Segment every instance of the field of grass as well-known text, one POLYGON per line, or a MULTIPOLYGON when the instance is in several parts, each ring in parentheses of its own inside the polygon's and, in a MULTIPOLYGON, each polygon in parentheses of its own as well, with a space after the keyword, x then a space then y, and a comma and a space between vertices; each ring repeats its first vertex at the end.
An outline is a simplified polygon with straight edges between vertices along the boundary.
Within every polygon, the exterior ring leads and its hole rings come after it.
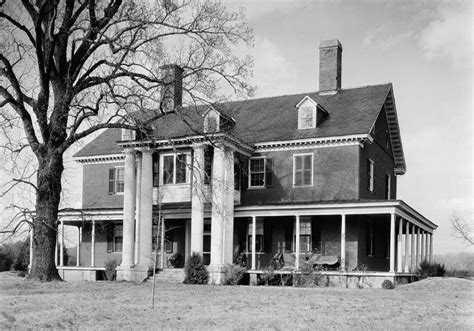
POLYGON ((0 276, 0 329, 8 328, 21 329, 29 328, 104 329, 258 329, 305 329, 309 328, 326 329, 436 329, 471 330, 474 326, 474 282, 465 279, 445 278, 433 278, 387 290, 380 289, 294 288, 290 287, 206 286, 157 283, 155 308, 151 309, 151 282, 136 284, 117 282, 38 283, 21 278, 4 271, 0 276))

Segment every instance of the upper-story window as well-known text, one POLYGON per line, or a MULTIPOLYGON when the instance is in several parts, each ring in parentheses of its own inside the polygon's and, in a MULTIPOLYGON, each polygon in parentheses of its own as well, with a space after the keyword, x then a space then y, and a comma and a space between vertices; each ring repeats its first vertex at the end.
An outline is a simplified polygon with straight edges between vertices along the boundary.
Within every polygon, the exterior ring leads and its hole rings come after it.
POLYGON ((164 185, 171 184, 181 184, 187 182, 187 154, 169 154, 162 156, 163 171, 162 172, 162 182, 164 185))
POLYGON ((375 171, 375 169, 374 160, 368 159, 367 171, 368 181, 368 188, 369 192, 374 192, 375 171))
POLYGON ((124 168, 122 167, 115 167, 117 168, 113 168, 109 169, 109 186, 108 188, 109 194, 120 194, 124 192, 124 168))
POLYGON ((258 188, 267 187, 272 185, 272 159, 264 157, 260 157, 256 158, 251 158, 249 162, 249 188, 258 188))
POLYGON ((297 154, 293 156, 293 186, 309 186, 313 185, 313 154, 297 154))
POLYGON ((314 106, 303 106, 299 108, 298 113, 298 129, 306 129, 315 128, 316 126, 316 107, 314 106))

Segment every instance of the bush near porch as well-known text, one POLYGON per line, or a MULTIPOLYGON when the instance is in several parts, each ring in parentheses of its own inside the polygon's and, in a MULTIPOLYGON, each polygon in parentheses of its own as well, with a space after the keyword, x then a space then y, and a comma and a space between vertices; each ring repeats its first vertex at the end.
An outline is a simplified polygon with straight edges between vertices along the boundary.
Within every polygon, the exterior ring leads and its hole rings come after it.
POLYGON ((151 293, 152 283, 98 282, 64 282, 42 283, 19 278, 8 272, 2 272, 0 276, 0 325, 7 329, 41 329, 45 328, 62 329, 264 329, 378 329, 441 329, 466 330, 472 328, 472 313, 474 306, 471 294, 474 290, 474 282, 463 279, 447 278, 434 278, 400 286, 393 290, 373 289, 344 289, 328 287, 318 288, 223 286, 212 286, 156 283, 155 309, 151 309, 151 293))

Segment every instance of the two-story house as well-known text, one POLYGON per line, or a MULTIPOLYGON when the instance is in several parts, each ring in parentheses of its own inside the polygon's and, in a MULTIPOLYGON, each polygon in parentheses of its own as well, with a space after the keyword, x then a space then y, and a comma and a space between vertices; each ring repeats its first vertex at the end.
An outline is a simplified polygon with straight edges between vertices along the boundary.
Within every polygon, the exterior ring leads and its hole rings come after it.
POLYGON ((370 277, 376 285, 386 278, 395 281, 411 276, 422 259, 431 259, 435 225, 403 201, 397 199, 397 177, 405 173, 406 169, 392 83, 342 89, 342 46, 338 40, 321 41, 319 92, 297 94, 196 107, 182 107, 182 69, 174 64, 162 68, 171 82, 164 95, 168 108, 177 110, 153 122, 154 139, 142 139, 128 130, 108 129, 77 153, 74 158, 83 165, 83 212, 64 215, 61 224, 79 228, 78 262, 76 267, 63 266, 60 252, 57 265, 64 278, 95 279, 107 260, 120 260, 116 278, 123 280, 139 280, 145 278, 157 255, 159 266, 182 270, 186 258, 193 252, 201 253, 214 283, 220 283, 224 264, 246 260, 251 280, 271 265, 279 272, 298 271, 303 262, 323 266, 328 277, 370 277), (157 236, 159 223, 163 227, 162 236, 157 236), (154 255, 159 245, 165 254, 154 255))

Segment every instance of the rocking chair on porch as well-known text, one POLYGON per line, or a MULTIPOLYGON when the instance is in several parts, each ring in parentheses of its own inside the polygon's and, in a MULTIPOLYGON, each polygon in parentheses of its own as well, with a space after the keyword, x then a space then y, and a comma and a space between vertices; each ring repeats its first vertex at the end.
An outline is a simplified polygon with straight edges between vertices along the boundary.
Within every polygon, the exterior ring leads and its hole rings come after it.
POLYGON ((175 253, 168 257, 167 262, 167 267, 170 268, 177 268, 180 266, 181 262, 181 256, 179 253, 175 253))

